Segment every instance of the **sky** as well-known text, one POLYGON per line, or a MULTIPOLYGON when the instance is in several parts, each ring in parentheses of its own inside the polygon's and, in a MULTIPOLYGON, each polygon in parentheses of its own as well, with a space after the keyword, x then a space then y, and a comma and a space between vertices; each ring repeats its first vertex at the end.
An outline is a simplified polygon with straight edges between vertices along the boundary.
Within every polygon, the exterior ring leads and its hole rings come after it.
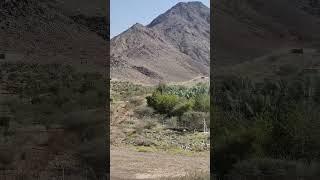
MULTIPOLYGON (((111 4, 110 9, 110 32, 111 38, 117 35, 126 30, 136 23, 139 23, 144 25, 148 24, 159 15, 163 13, 168 10, 175 5, 180 2, 188 2, 191 0, 111 0, 110 3, 111 4)), ((210 7, 210 0, 192 0, 195 1, 199 1, 206 5, 206 6, 210 7)))

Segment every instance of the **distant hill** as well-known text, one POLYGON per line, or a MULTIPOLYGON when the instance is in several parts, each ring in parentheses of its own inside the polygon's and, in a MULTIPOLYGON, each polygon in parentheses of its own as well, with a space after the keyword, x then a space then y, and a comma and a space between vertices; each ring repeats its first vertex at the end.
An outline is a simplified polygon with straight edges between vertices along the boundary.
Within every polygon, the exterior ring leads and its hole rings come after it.
POLYGON ((184 3, 181 2, 176 5, 152 21, 149 25, 145 26, 137 23, 126 31, 115 37, 111 41, 111 76, 113 79, 128 80, 133 80, 139 82, 155 83, 161 81, 165 81, 174 82, 190 80, 200 75, 208 76, 209 72, 210 26, 210 9, 199 2, 192 2, 184 3))

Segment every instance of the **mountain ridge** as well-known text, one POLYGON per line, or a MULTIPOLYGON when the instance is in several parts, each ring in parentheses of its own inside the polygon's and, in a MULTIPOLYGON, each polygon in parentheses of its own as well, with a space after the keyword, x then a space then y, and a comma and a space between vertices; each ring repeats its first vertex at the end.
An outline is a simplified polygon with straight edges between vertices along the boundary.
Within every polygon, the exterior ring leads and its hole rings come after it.
POLYGON ((111 75, 112 79, 135 80, 151 83, 155 83, 159 81, 182 81, 189 80, 198 76, 208 76, 209 72, 209 33, 210 27, 209 22, 206 18, 210 17, 210 9, 200 2, 189 2, 187 3, 179 3, 153 20, 150 24, 144 26, 138 22, 125 31, 117 36, 111 39, 111 75), (152 72, 153 76, 149 76, 147 72, 152 72), (188 9, 182 12, 181 9, 188 9), (198 43, 194 43, 197 39, 198 43))

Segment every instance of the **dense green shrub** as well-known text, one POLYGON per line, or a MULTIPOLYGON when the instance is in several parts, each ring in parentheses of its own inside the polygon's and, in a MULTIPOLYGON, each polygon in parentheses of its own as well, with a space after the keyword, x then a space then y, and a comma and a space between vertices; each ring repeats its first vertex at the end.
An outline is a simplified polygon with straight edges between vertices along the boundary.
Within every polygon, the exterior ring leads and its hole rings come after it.
POLYGON ((209 86, 206 84, 198 84, 194 86, 190 87, 173 85, 169 86, 164 84, 159 84, 151 96, 147 97, 147 102, 148 106, 153 108, 158 113, 166 115, 167 119, 167 127, 183 127, 190 130, 203 130, 203 123, 205 119, 207 125, 209 123, 209 115, 210 105, 209 86))
POLYGON ((179 102, 179 97, 175 95, 167 94, 161 94, 157 92, 155 93, 152 94, 154 95, 147 97, 147 101, 148 105, 152 107, 160 113, 165 114, 171 114, 173 110, 173 109, 179 102))
POLYGON ((214 161, 213 168, 214 172, 218 174, 219 175, 226 175, 224 174, 230 173, 233 168, 234 165, 242 160, 249 158, 254 151, 253 143, 254 139, 254 138, 250 132, 245 130, 239 130, 236 132, 234 132, 228 136, 226 136, 223 138, 217 137, 220 139, 215 139, 213 146, 214 161))
POLYGON ((230 173, 236 163, 247 159, 258 158, 267 158, 278 160, 284 160, 289 159, 293 161, 303 160, 308 162, 313 161, 320 162, 320 157, 319 151, 320 147, 319 135, 320 133, 320 123, 318 122, 320 115, 319 93, 320 89, 319 83, 320 79, 320 75, 306 75, 300 74, 290 79, 267 80, 255 82, 247 78, 235 77, 222 77, 216 80, 213 100, 214 104, 210 108, 214 115, 212 119, 213 126, 214 148, 216 172, 221 174, 230 173), (245 131, 249 133, 242 133, 245 131))
POLYGON ((180 117, 179 118, 185 113, 193 109, 194 104, 193 100, 180 100, 180 101, 173 109, 171 115, 176 116, 180 117))
POLYGON ((200 83, 196 85, 195 86, 189 87, 178 85, 173 85, 169 86, 165 85, 159 85, 156 91, 160 92, 161 93, 170 94, 185 98, 190 99, 190 98, 194 98, 199 95, 204 94, 208 94, 209 92, 209 88, 208 84, 204 84, 200 83))

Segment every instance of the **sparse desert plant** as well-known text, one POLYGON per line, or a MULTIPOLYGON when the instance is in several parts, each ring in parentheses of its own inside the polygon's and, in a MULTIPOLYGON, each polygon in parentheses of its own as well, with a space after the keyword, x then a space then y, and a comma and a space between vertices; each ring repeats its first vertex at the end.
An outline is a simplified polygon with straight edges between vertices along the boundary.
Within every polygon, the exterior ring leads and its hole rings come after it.
POLYGON ((134 113, 139 117, 137 118, 142 118, 146 116, 147 117, 152 117, 154 115, 155 111, 153 108, 147 106, 141 105, 143 106, 138 106, 138 107, 134 109, 134 113))
POLYGON ((150 146, 154 145, 154 142, 151 140, 143 136, 139 135, 137 136, 133 139, 133 141, 134 145, 139 146, 150 146))
POLYGON ((166 122, 166 126, 170 128, 177 128, 178 127, 178 123, 179 121, 177 117, 171 117, 167 119, 166 122))
POLYGON ((157 122, 156 121, 158 120, 154 119, 144 119, 145 124, 144 128, 145 126, 145 129, 151 129, 157 125, 157 122))
POLYGON ((202 131, 204 127, 204 122, 205 122, 207 127, 209 127, 210 120, 209 115, 209 113, 199 112, 192 111, 184 113, 182 117, 181 117, 179 122, 179 126, 186 128, 189 130, 193 130, 202 131))
POLYGON ((123 100, 127 100, 128 98, 129 97, 143 95, 153 91, 153 87, 139 85, 128 82, 112 81, 110 86, 111 96, 116 99, 123 100))
POLYGON ((143 99, 139 97, 133 97, 129 99, 129 103, 134 107, 135 107, 139 106, 143 104, 143 99))
POLYGON ((201 94, 195 97, 195 99, 194 108, 192 108, 196 111, 205 112, 209 112, 210 110, 210 98, 209 94, 201 94))
POLYGON ((136 125, 135 128, 135 130, 137 134, 141 134, 144 130, 149 129, 151 129, 157 125, 157 119, 154 119, 146 117, 144 118, 139 120, 136 125))

